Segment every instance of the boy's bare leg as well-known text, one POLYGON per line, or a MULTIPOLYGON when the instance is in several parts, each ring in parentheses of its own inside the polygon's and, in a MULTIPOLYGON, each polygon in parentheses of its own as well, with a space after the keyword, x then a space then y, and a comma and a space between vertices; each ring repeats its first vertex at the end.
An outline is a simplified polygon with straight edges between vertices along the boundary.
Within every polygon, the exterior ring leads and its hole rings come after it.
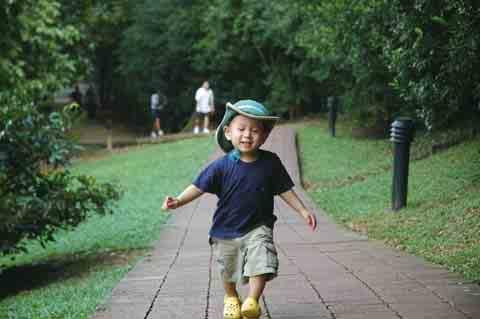
POLYGON ((207 112, 204 116, 204 129, 209 129, 209 115, 207 112))
POLYGON ((236 289, 236 283, 226 282, 224 282, 224 288, 225 292, 228 297, 238 297, 238 293, 236 289))
POLYGON ((261 276, 257 276, 249 277, 249 297, 253 298, 258 301, 263 292, 264 289, 266 284, 266 276, 264 275, 259 275, 261 276))

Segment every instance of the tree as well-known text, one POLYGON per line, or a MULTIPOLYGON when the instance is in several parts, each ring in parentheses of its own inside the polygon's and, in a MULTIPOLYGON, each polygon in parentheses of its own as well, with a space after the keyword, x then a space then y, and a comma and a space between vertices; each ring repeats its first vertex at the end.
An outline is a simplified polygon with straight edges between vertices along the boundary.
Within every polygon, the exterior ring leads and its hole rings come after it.
POLYGON ((480 73, 472 71, 479 68, 480 40, 480 4, 476 1, 446 1, 418 0, 405 2, 396 0, 389 2, 387 8, 389 13, 392 36, 387 42, 385 53, 389 67, 395 73, 394 87, 410 108, 415 110, 428 129, 437 129, 447 125, 456 118, 464 116, 471 116, 480 99, 480 73))
POLYGON ((61 114, 56 112, 46 115, 42 114, 30 105, 17 100, 11 100, 9 104, 3 106, 0 110, 0 232, 0 253, 10 253, 25 249, 24 239, 37 239, 43 244, 54 239, 54 233, 59 229, 71 229, 87 218, 93 212, 103 214, 111 212, 110 202, 120 196, 113 184, 97 182, 94 178, 86 176, 73 176, 68 169, 69 160, 76 148, 65 136, 67 127, 61 114))
POLYGON ((60 228, 69 229, 74 227, 94 212, 103 214, 111 211, 109 204, 120 196, 119 192, 111 184, 99 183, 89 176, 73 176, 68 169, 69 161, 77 148, 67 139, 69 108, 63 112, 42 113, 40 103, 58 89, 72 82, 79 74, 83 61, 72 54, 75 44, 80 38, 78 30, 61 19, 59 2, 42 0, 8 1, 1 9, 2 53, 0 60, 0 254, 10 253, 25 249, 24 239, 39 239, 42 244, 50 240, 54 240, 53 233, 60 228))
POLYGON ((68 51, 80 37, 79 32, 71 25, 64 25, 59 17, 60 13, 60 5, 57 1, 43 0, 21 0, 17 1, 7 1, 0 9, 0 28, 2 35, 0 42, 2 49, 2 53, 0 57, 0 95, 28 95, 37 99, 47 92, 54 92, 58 89, 69 84, 77 75, 76 70, 81 61, 69 55, 68 51))
POLYGON ((148 105, 149 97, 154 90, 162 89, 166 94, 173 107, 167 107, 170 121, 164 124, 170 124, 172 129, 181 129, 193 110, 193 99, 194 91, 206 75, 195 71, 193 59, 196 43, 200 37, 200 32, 202 8, 206 6, 204 1, 146 0, 137 3, 131 13, 133 22, 128 26, 121 41, 118 51, 120 62, 118 68, 120 76, 128 80, 128 86, 124 89, 132 97, 129 109, 139 117, 148 118, 148 105))
POLYGON ((383 51, 386 41, 390 36, 388 17, 385 13, 384 1, 375 0, 361 1, 341 0, 343 1, 325 1, 303 5, 302 8, 305 21, 297 37, 297 43, 307 51, 307 56, 318 61, 316 70, 314 74, 320 80, 332 83, 330 91, 335 95, 344 95, 344 102, 349 102, 343 106, 366 126, 379 125, 383 126, 395 113, 399 112, 401 105, 390 85, 393 76, 383 55, 383 51))
POLYGON ((222 80, 232 84, 229 94, 234 97, 248 96, 267 102, 278 114, 306 102, 310 99, 313 79, 307 74, 312 62, 306 58, 304 49, 297 46, 294 40, 303 19, 298 1, 286 1, 264 2, 248 1, 216 1, 210 5, 202 23, 208 26, 205 36, 201 39, 200 46, 202 50, 197 56, 197 60, 204 60, 204 56, 212 56, 211 63, 207 66, 216 73, 224 75, 222 80), (255 66, 255 72, 252 72, 252 66, 255 66))

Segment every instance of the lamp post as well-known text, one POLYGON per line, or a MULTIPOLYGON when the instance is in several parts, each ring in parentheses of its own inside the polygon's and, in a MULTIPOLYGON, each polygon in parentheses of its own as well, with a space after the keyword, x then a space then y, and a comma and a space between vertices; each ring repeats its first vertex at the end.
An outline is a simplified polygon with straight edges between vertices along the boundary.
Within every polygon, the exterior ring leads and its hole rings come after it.
POLYGON ((106 144, 108 152, 113 150, 112 133, 112 128, 113 124, 111 119, 108 119, 106 123, 107 137, 107 138, 106 144))
POLYGON ((409 118, 402 117, 396 119, 391 126, 391 140, 394 144, 394 160, 392 190, 392 210, 396 211, 406 206, 407 199, 409 166, 410 146, 413 140, 414 130, 414 122, 409 118))
POLYGON ((338 111, 337 102, 337 97, 335 96, 329 96, 327 100, 328 111, 328 115, 329 131, 332 137, 336 137, 335 127, 337 116, 338 111))

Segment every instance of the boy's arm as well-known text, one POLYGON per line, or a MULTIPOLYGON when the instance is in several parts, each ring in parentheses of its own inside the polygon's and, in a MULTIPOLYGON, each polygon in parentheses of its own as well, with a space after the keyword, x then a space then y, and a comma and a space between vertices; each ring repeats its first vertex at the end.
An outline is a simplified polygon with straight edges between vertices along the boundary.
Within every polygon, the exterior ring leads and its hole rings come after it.
POLYGON ((204 192, 195 186, 196 185, 191 184, 179 195, 176 197, 167 196, 164 201, 163 206, 162 204, 162 209, 166 210, 171 209, 175 209, 180 207, 192 201, 201 196, 204 192))
POLYGON ((317 223, 315 215, 310 212, 304 205, 296 193, 292 190, 289 190, 285 192, 280 194, 280 197, 292 208, 303 217, 312 230, 316 230, 317 223))

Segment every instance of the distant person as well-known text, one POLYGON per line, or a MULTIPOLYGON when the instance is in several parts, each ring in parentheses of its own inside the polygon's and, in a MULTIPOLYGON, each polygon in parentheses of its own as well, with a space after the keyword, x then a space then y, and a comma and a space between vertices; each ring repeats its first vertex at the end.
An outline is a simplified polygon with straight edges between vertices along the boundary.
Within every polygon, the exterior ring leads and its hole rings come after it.
POLYGON ((86 92, 85 101, 88 117, 89 119, 93 119, 96 117, 96 113, 98 105, 97 97, 94 90, 93 85, 89 85, 89 86, 86 92))
POLYGON ((74 90, 70 95, 70 99, 71 98, 73 102, 77 103, 80 108, 83 106, 82 103, 83 97, 81 92, 79 88, 79 84, 75 85, 74 90))
POLYGON ((201 87, 196 91, 195 98, 196 104, 195 121, 193 133, 196 134, 200 133, 200 122, 203 117, 203 133, 209 133, 210 115, 215 111, 214 102, 214 97, 213 92, 210 88, 208 81, 204 81, 201 87))
POLYGON ((151 95, 150 104, 151 108, 151 112, 154 120, 151 135, 152 138, 156 138, 165 134, 161 128, 161 120, 163 117, 165 107, 168 101, 165 95, 159 90, 151 95))
POLYGON ((278 268, 278 258, 273 236, 273 228, 277 218, 274 214, 274 196, 278 195, 299 214, 311 230, 315 230, 317 224, 315 215, 306 208, 293 189, 294 183, 278 156, 274 153, 261 149, 278 118, 274 116, 261 104, 252 100, 241 100, 232 105, 228 102, 225 114, 216 132, 217 144, 226 154, 213 162, 202 171, 191 185, 176 197, 166 196, 162 209, 176 209, 207 193, 216 194, 218 201, 209 234, 211 246, 216 257, 221 278, 225 292, 223 317, 228 319, 259 318, 261 314, 259 300, 267 282, 277 276, 278 268), (241 302, 237 290, 237 283, 249 283, 248 297, 241 302))

